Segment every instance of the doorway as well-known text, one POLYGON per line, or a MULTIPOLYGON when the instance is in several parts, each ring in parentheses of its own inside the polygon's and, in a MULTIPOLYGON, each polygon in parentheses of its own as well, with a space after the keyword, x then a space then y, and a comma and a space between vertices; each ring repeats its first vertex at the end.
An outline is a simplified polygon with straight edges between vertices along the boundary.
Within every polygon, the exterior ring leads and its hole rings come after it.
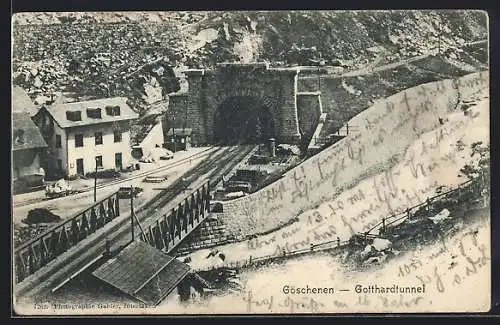
POLYGON ((115 156, 115 168, 120 171, 123 169, 122 154, 123 153, 116 153, 115 156))
POLYGON ((77 159, 76 162, 77 174, 82 175, 84 175, 84 168, 83 159, 77 159))

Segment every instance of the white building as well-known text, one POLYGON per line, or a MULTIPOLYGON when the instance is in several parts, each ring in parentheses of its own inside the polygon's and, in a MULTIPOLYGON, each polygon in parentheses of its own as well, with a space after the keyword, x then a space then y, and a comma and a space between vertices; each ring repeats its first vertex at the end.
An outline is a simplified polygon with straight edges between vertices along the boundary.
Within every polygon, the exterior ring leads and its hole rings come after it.
POLYGON ((118 97, 79 102, 56 104, 50 107, 43 107, 34 118, 35 122, 39 127, 50 149, 47 173, 52 172, 60 172, 64 175, 73 176, 77 174, 84 175, 99 169, 105 170, 109 169, 120 170, 127 167, 132 162, 130 142, 130 121, 137 119, 138 114, 132 110, 126 102, 127 98, 118 97))

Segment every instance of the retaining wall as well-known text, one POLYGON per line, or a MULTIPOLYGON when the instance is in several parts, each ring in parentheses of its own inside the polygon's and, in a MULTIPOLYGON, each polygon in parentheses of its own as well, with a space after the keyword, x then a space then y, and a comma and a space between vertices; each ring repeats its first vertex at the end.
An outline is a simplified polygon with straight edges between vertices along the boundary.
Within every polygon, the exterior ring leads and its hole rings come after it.
POLYGON ((343 139, 289 171, 278 181, 251 195, 223 203, 224 214, 220 216, 229 234, 241 236, 265 232, 283 225, 305 210, 314 208, 324 201, 332 199, 342 191, 354 185, 362 179, 373 173, 377 173, 397 163, 406 150, 421 134, 435 129, 439 124, 439 117, 443 117, 457 108, 458 101, 489 85, 489 72, 481 72, 468 75, 455 80, 445 80, 425 84, 405 90, 375 104, 352 119, 349 123, 357 126, 359 131, 343 139))

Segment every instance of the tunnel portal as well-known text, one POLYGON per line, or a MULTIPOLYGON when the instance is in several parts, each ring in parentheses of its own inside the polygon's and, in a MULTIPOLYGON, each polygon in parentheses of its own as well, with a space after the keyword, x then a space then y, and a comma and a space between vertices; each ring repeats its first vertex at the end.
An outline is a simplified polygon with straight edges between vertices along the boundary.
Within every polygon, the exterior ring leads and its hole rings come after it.
POLYGON ((215 113, 214 120, 214 140, 219 143, 234 144, 241 144, 260 143, 264 140, 275 136, 275 131, 274 120, 270 110, 261 99, 248 96, 236 96, 227 99, 219 105, 215 113))

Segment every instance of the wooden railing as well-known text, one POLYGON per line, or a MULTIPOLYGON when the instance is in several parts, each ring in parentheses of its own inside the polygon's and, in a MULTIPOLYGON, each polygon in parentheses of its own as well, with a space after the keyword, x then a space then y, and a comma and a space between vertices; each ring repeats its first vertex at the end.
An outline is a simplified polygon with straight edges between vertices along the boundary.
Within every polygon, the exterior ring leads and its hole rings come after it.
POLYGON ((467 181, 459 185, 455 188, 429 198, 423 203, 408 208, 405 212, 382 218, 382 220, 367 231, 353 235, 349 240, 342 241, 338 238, 335 240, 326 241, 318 244, 313 244, 308 248, 291 251, 284 250, 278 254, 267 255, 256 257, 251 256, 247 259, 225 263, 222 265, 213 266, 202 268, 197 268, 195 272, 204 271, 210 271, 222 268, 241 268, 262 265, 267 263, 314 252, 338 250, 342 250, 350 245, 354 242, 354 238, 359 238, 364 245, 376 238, 383 238, 380 232, 374 233, 375 230, 381 230, 386 228, 399 222, 401 223, 414 217, 423 208, 429 210, 432 204, 443 198, 450 198, 450 196, 456 195, 456 200, 460 200, 467 195, 480 193, 483 189, 489 189, 487 175, 483 172, 477 177, 467 181))
POLYGON ((367 234, 371 234, 375 231, 378 231, 377 236, 384 232, 389 226, 393 226, 398 223, 401 223, 407 220, 410 220, 415 217, 417 213, 423 209, 428 212, 434 203, 445 197, 448 198, 455 196, 455 200, 460 201, 463 197, 472 193, 476 193, 484 188, 486 183, 486 175, 482 172, 479 177, 474 178, 460 184, 456 187, 445 192, 436 195, 426 199, 426 201, 408 208, 402 213, 390 215, 385 217, 378 223, 364 233, 367 234))

